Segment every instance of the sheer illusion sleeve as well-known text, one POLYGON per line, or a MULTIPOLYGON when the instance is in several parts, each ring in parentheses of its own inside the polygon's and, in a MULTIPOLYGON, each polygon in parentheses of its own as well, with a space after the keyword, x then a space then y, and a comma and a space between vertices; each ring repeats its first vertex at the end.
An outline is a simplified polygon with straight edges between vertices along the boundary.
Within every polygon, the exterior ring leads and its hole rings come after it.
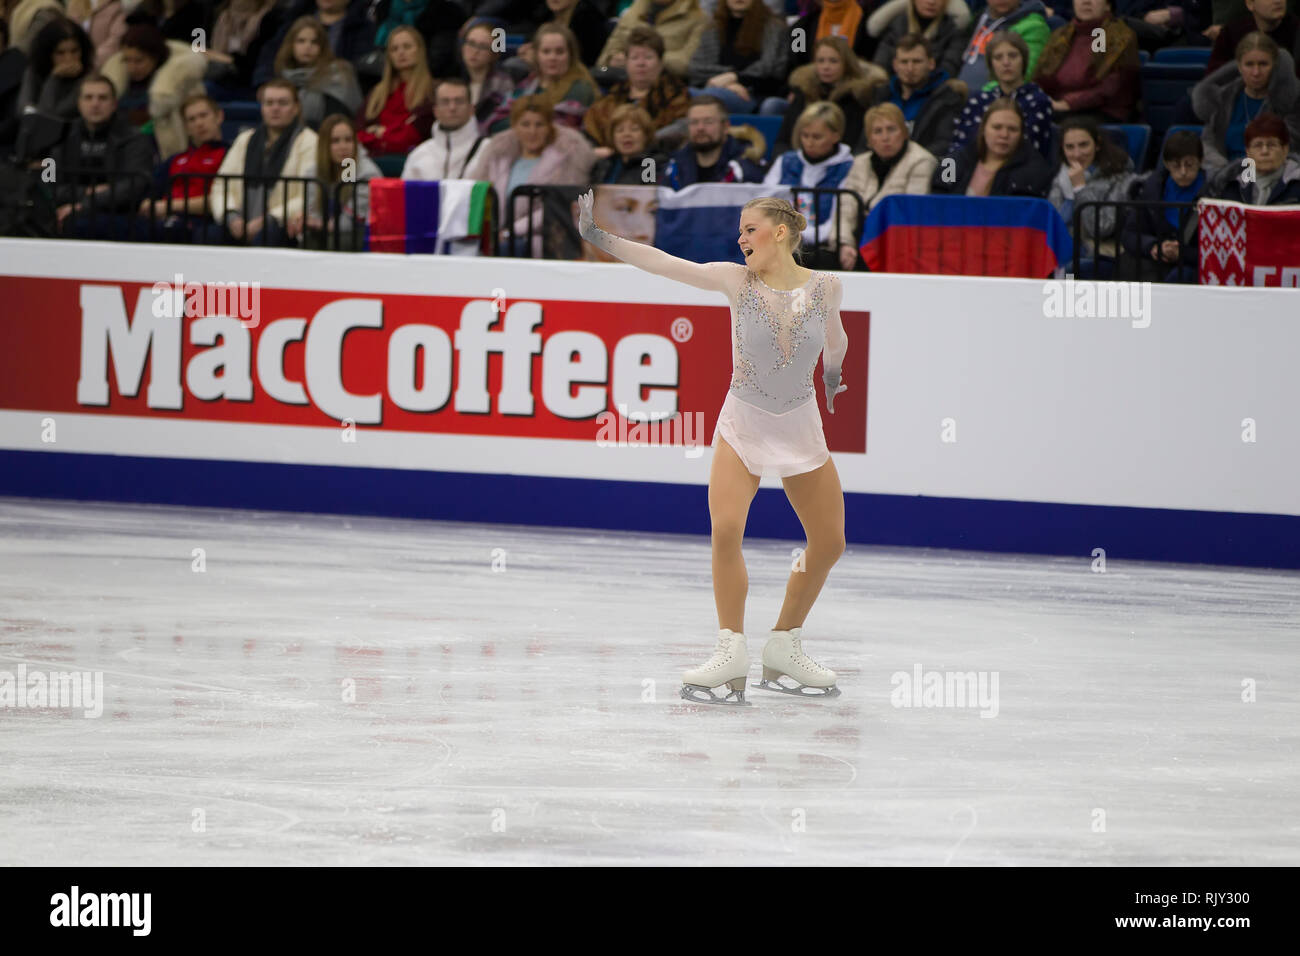
POLYGON ((847 353, 848 341, 843 325, 840 311, 843 294, 842 282, 838 276, 831 275, 827 304, 827 317, 825 327, 825 342, 822 355, 824 377, 829 378, 833 375, 837 382, 840 377, 844 359, 847 353))
POLYGON ((582 237, 621 260, 653 274, 660 275, 702 289, 722 292, 732 299, 739 286, 746 267, 737 263, 717 262, 700 264, 673 256, 652 246, 628 240, 611 234, 593 224, 583 224, 582 237))

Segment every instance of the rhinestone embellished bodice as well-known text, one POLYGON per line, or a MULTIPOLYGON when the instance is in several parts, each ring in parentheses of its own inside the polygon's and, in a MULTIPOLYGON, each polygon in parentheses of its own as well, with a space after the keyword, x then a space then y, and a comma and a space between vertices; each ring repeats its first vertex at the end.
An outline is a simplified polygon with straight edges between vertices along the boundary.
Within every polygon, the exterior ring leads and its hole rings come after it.
POLYGON ((730 389, 740 399, 774 414, 788 412, 814 398, 813 374, 825 341, 826 305, 829 278, 826 273, 816 272, 803 287, 784 291, 770 288, 752 272, 747 270, 732 305, 733 374, 730 389))

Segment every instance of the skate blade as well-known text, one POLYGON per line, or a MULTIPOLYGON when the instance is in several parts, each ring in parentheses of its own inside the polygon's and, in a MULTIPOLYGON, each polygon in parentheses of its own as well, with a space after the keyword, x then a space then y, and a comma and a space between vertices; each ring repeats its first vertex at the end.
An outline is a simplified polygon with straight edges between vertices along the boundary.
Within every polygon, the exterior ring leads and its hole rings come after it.
POLYGON ((726 706, 753 706, 752 702, 745 700, 743 683, 739 688, 731 690, 723 697, 718 697, 711 688, 698 685, 685 684, 682 688, 680 694, 682 699, 695 703, 726 706))
POLYGON ((795 687, 788 687, 782 684, 777 680, 772 680, 765 677, 758 682, 750 685, 751 687, 807 698, 829 699, 840 696, 841 692, 838 687, 833 685, 828 688, 813 687, 806 685, 799 685, 795 687))

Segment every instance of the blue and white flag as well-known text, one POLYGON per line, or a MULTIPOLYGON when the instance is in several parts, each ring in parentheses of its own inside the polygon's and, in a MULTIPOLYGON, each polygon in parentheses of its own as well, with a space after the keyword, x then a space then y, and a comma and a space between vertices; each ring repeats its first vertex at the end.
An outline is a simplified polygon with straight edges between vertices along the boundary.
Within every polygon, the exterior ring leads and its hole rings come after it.
POLYGON ((789 187, 744 183, 699 183, 677 191, 660 186, 654 245, 667 253, 695 262, 730 261, 743 264, 744 260, 737 245, 741 209, 750 199, 770 196, 791 200, 792 195, 789 187))

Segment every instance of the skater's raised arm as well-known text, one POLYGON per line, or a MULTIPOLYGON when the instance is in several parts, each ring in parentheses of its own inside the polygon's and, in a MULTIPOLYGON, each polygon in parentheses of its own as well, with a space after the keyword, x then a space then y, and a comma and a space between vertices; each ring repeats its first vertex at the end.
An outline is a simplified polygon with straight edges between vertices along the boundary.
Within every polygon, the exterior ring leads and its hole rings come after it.
POLYGON ((650 245, 631 241, 611 234, 595 225, 592 211, 594 199, 593 191, 589 191, 579 197, 579 230, 582 237, 608 253, 643 270, 707 290, 725 292, 729 297, 737 287, 745 267, 737 263, 714 262, 701 264, 673 256, 650 245))
POLYGON ((828 412, 834 414, 833 403, 836 395, 848 388, 840 382, 844 358, 847 354, 848 342, 843 325, 840 311, 843 295, 842 283, 839 277, 831 275, 827 305, 827 320, 825 326, 825 342, 822 355, 824 384, 826 391, 826 401, 828 412))

